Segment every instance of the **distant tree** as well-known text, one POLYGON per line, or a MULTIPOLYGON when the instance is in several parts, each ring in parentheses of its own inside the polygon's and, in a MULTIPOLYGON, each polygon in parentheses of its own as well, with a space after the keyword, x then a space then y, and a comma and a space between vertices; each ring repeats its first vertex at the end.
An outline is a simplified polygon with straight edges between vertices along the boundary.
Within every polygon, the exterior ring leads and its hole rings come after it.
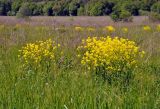
POLYGON ((0 1, 0 15, 7 15, 7 14, 11 9, 11 3, 7 1, 0 1))
POLYGON ((121 10, 120 15, 119 14, 120 21, 127 22, 131 22, 132 20, 132 16, 130 12, 126 10, 121 10))
POLYGON ((55 16, 60 15, 61 9, 61 5, 59 3, 55 3, 57 4, 54 4, 53 8, 52 6, 53 12, 53 13, 55 16))
POLYGON ((70 15, 75 16, 77 16, 77 11, 79 7, 80 9, 80 4, 77 2, 71 2, 69 5, 69 11, 70 15))
POLYGON ((115 4, 112 2, 111 2, 106 1, 102 3, 104 4, 103 11, 103 15, 108 15, 112 13, 113 9, 113 8, 115 4))
POLYGON ((62 12, 61 15, 64 16, 69 16, 69 6, 65 6, 67 7, 64 7, 62 12))
POLYGON ((52 9, 53 9, 53 15, 55 15, 58 16, 56 15, 63 16, 69 15, 69 6, 70 0, 65 1, 67 0, 62 0, 60 1, 56 1, 52 9))
POLYGON ((22 0, 14 0, 11 6, 12 10, 11 10, 13 15, 17 15, 16 14, 19 10, 23 2, 22 0))
POLYGON ((43 9, 42 11, 43 7, 43 4, 38 3, 34 6, 36 7, 32 10, 32 15, 36 16, 39 15, 43 15, 43 9))
POLYGON ((78 16, 81 16, 85 15, 85 10, 83 6, 81 6, 78 10, 78 16))
POLYGON ((0 15, 5 15, 5 6, 4 2, 1 2, 0 0, 0 15))
POLYGON ((43 10, 44 15, 51 16, 53 15, 53 11, 52 7, 54 6, 54 2, 48 2, 44 5, 43 10))
POLYGON ((26 17, 31 16, 32 12, 32 11, 29 6, 31 5, 27 2, 23 4, 22 5, 19 10, 17 14, 18 19, 19 18, 23 18, 26 17))
POLYGON ((160 22, 160 14, 155 12, 151 12, 150 14, 149 12, 149 20, 152 22, 160 22))
POLYGON ((151 8, 151 11, 154 12, 159 13, 160 15, 160 2, 153 4, 151 8))
POLYGON ((53 10, 53 14, 57 16, 57 15, 61 15, 60 14, 63 9, 61 8, 63 8, 62 5, 64 5, 60 2, 56 2, 52 8, 53 10))
POLYGON ((103 15, 103 10, 104 4, 101 2, 100 1, 96 2, 94 4, 94 2, 90 4, 89 3, 88 10, 88 14, 92 16, 98 16, 103 15))
POLYGON ((159 1, 157 0, 142 0, 140 6, 141 4, 141 9, 145 11, 151 11, 151 6, 155 3, 159 1))
POLYGON ((16 15, 19 11, 23 4, 28 3, 29 3, 28 7, 27 8, 31 11, 31 15, 35 16, 40 15, 45 15, 49 16, 52 15, 62 16, 66 16, 73 15, 71 16, 82 15, 96 16, 109 15, 118 16, 120 15, 119 11, 126 10, 128 14, 128 12, 132 13, 130 14, 136 16, 144 12, 146 13, 151 11, 154 12, 159 13, 159 0, 0 0, 0 15, 16 15))
POLYGON ((131 12, 130 12, 126 9, 120 4, 118 5, 116 5, 113 9, 113 11, 111 15, 110 15, 113 20, 113 21, 117 22, 118 21, 124 21, 125 22, 132 21, 132 17, 130 16, 132 16, 131 12))
POLYGON ((133 2, 124 2, 126 3, 122 4, 122 9, 129 11, 132 15, 136 16, 139 15, 139 7, 133 2))
POLYGON ((68 1, 63 1, 62 4, 63 4, 62 7, 60 14, 62 16, 69 16, 69 5, 71 1, 72 0, 66 0, 68 1))

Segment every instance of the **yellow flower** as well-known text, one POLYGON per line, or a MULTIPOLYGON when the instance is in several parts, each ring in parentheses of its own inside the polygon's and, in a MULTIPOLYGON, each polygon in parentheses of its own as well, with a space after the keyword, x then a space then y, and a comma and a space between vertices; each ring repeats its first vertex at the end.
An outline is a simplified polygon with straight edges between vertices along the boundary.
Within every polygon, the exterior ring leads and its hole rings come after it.
POLYGON ((140 53, 141 57, 144 57, 145 53, 145 51, 143 51, 140 53))
POLYGON ((89 70, 92 68, 88 67, 88 71, 89 70))
POLYGON ((159 25, 158 24, 156 28, 158 32, 159 30, 160 32, 160 24, 159 25))
POLYGON ((79 31, 83 31, 85 29, 79 26, 78 26, 74 28, 76 29, 74 30, 79 31))
POLYGON ((59 47, 62 45, 58 44, 58 48, 59 47))
POLYGON ((78 53, 77 57, 81 57, 80 53, 79 55, 78 53))
POLYGON ((77 50, 79 51, 81 55, 77 55, 81 58, 81 64, 86 66, 90 68, 90 69, 103 68, 112 72, 120 71, 125 69, 135 67, 137 64, 138 58, 143 57, 145 53, 144 51, 140 51, 138 45, 137 47, 134 41, 129 41, 128 39, 120 38, 116 37, 112 38, 109 36, 105 37, 88 37, 87 39, 83 39, 82 45, 79 46, 77 50))
POLYGON ((95 31, 95 28, 91 27, 89 27, 88 26, 87 31, 91 32, 95 31))
POLYGON ((143 29, 145 31, 151 31, 151 27, 149 26, 144 26, 143 29))
POLYGON ((122 27, 122 32, 124 33, 128 33, 128 28, 124 27, 123 29, 122 27))
POLYGON ((20 53, 18 56, 23 63, 23 65, 28 66, 32 65, 33 66, 40 66, 42 61, 54 61, 55 59, 55 54, 58 48, 59 46, 60 48, 60 44, 56 44, 58 45, 56 46, 55 42, 50 39, 49 39, 45 41, 38 41, 35 43, 31 43, 25 44, 27 45, 21 48, 23 49, 19 50, 19 54, 20 53))
POLYGON ((115 32, 115 28, 112 26, 107 26, 102 30, 105 30, 109 32, 115 32))

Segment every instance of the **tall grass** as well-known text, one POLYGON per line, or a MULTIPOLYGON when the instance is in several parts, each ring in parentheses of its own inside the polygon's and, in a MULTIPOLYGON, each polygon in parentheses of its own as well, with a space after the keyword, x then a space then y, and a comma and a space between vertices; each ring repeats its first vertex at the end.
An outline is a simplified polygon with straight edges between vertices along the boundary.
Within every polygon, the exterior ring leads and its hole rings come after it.
MULTIPOLYGON (((75 31, 73 27, 62 27, 56 28, 50 27, 23 25, 18 25, 14 26, 1 26, 0 29, 0 108, 3 109, 119 109, 160 109, 160 42, 160 34, 153 27, 152 31, 146 32, 142 30, 142 26, 129 26, 129 33, 121 33, 121 27, 117 26, 116 28, 116 32, 112 33, 108 33, 99 28, 92 32, 83 31, 79 32, 75 31), (146 51, 145 59, 141 60, 140 67, 134 73, 134 78, 129 86, 125 89, 120 85, 111 85, 106 82, 104 82, 102 78, 95 76, 79 64, 81 63, 76 56, 76 47, 80 44, 82 39, 88 36, 107 36, 107 34, 113 36, 119 36, 133 40, 144 50, 146 51), (43 40, 51 38, 61 45, 64 52, 63 56, 59 64, 59 68, 53 68, 45 77, 42 75, 37 75, 36 72, 30 71, 26 71, 22 69, 21 64, 18 58, 18 51, 21 47, 27 43, 32 42, 39 40, 43 40)), ((43 72, 39 71, 38 74, 45 73, 43 72)))

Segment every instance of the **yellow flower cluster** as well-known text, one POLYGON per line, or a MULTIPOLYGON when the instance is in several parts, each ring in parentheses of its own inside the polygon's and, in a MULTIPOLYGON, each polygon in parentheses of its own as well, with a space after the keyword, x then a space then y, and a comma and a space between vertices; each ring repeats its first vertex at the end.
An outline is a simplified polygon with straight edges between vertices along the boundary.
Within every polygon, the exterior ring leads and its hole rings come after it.
POLYGON ((111 32, 115 32, 116 29, 112 26, 107 26, 103 28, 104 31, 111 32))
POLYGON ((143 29, 145 31, 151 31, 151 27, 149 26, 144 26, 143 29))
POLYGON ((121 71, 135 67, 137 63, 139 57, 143 57, 144 53, 144 51, 140 51, 139 48, 140 47, 137 47, 134 41, 130 41, 127 39, 115 37, 116 38, 112 38, 109 36, 105 38, 103 37, 92 37, 94 38, 88 37, 86 40, 82 40, 82 45, 81 45, 77 48, 80 54, 77 56, 81 57, 81 64, 82 64, 88 67, 88 69, 92 69, 94 70, 98 68, 103 68, 107 71, 111 72, 116 71, 121 71))
POLYGON ((77 26, 75 28, 76 31, 83 31, 85 29, 83 27, 77 26))
MULTIPOLYGON (((96 31, 96 28, 92 27, 87 27, 78 26, 74 27, 74 30, 80 32, 85 31, 92 32, 96 31)), ((106 26, 101 29, 104 31, 108 31, 106 32, 111 33, 116 32, 116 28, 110 25, 108 26, 106 26)), ((148 32, 153 30, 154 29, 150 27, 152 26, 146 25, 142 27, 143 32, 144 31, 148 31, 148 32)), ((123 33, 128 33, 129 29, 126 27, 122 27, 121 30, 123 33)), ((155 28, 156 31, 160 31, 160 24, 158 24, 155 28)))
POLYGON ((55 42, 50 39, 49 39, 45 41, 38 41, 35 43, 30 43, 23 47, 22 46, 22 50, 19 50, 20 54, 19 56, 22 61, 23 61, 24 65, 41 65, 39 64, 43 61, 51 61, 55 59, 55 53, 57 49, 60 45, 59 44, 57 45, 56 46, 55 42))

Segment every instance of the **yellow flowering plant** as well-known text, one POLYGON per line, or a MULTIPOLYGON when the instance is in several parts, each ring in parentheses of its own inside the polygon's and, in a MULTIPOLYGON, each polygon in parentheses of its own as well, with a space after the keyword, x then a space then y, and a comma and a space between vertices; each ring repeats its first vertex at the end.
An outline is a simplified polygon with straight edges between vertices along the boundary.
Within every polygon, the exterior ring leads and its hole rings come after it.
POLYGON ((144 56, 144 51, 140 51, 139 47, 138 47, 134 41, 131 41, 127 39, 121 38, 116 37, 112 38, 109 36, 107 37, 88 37, 87 39, 83 40, 82 39, 82 44, 77 48, 79 53, 78 56, 80 57, 82 65, 87 66, 88 69, 96 72, 96 74, 102 74, 104 78, 116 74, 120 75, 119 74, 133 70, 138 64, 138 60, 139 58, 144 56))
POLYGON ((103 28, 103 30, 109 32, 110 33, 115 32, 116 29, 112 26, 107 26, 103 28))
POLYGON ((92 32, 96 30, 95 28, 91 27, 87 27, 87 31, 90 32, 92 32))
POLYGON ((122 29, 123 34, 124 33, 128 33, 128 28, 124 27, 122 29))
POLYGON ((34 43, 29 43, 20 50, 19 51, 19 56, 18 56, 23 64, 23 67, 28 68, 26 69, 36 70, 41 67, 45 66, 47 71, 48 71, 50 66, 51 66, 51 63, 54 63, 55 65, 56 57, 58 54, 58 49, 60 46, 60 44, 56 44, 55 42, 50 39, 49 39, 45 41, 38 41, 34 43))
POLYGON ((158 24, 156 28, 156 30, 160 32, 160 24, 158 24))
POLYGON ((79 32, 84 30, 84 28, 79 26, 77 26, 74 28, 76 29, 74 30, 79 32))
POLYGON ((143 27, 143 30, 146 31, 151 31, 151 27, 146 25, 146 26, 143 27))

